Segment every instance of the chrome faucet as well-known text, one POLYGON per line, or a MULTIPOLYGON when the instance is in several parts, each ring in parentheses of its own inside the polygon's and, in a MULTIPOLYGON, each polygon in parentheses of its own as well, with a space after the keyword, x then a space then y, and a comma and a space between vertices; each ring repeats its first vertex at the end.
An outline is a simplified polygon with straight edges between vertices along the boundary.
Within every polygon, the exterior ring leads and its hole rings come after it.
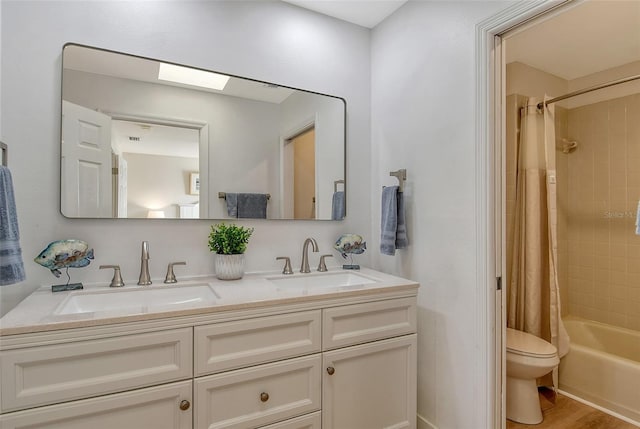
POLYGON ((312 244, 313 250, 314 252, 318 252, 318 246, 316 240, 312 238, 307 238, 304 243, 303 247, 302 256, 301 273, 310 273, 310 270, 308 256, 308 248, 309 244, 312 244))
POLYGON ((148 264, 149 256, 149 245, 147 241, 143 241, 142 244, 141 267, 138 285, 148 285, 152 284, 150 277, 148 264))
POLYGON ((173 262, 168 264, 167 272, 165 278, 164 283, 177 283, 177 281, 173 268, 176 265, 186 265, 186 262, 182 261, 183 262, 173 262))

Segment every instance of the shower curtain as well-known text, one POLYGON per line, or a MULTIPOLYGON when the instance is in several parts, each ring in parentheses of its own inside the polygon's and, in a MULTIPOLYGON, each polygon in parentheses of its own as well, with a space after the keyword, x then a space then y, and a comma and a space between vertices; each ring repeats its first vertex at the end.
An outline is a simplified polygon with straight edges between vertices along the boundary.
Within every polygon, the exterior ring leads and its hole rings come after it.
MULTIPOLYGON (((556 346, 561 357, 568 352, 569 340, 560 315, 560 303, 557 266, 557 230, 554 109, 553 105, 546 106, 543 112, 537 109, 538 98, 529 98, 521 113, 521 123, 520 138, 517 146, 516 207, 512 243, 512 262, 509 274, 509 292, 507 298, 508 313, 507 322, 508 327, 527 332, 544 339, 556 346)), ((542 384, 557 386, 557 369, 550 380, 545 380, 542 384)))

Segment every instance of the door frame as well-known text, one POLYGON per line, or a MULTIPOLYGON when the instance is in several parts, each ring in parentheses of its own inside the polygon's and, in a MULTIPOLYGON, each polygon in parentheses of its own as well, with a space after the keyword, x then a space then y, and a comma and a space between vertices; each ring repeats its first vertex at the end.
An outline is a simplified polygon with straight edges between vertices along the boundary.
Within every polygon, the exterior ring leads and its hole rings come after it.
POLYGON ((506 90, 502 35, 574 0, 533 0, 519 2, 476 24, 476 227, 477 239, 476 258, 478 294, 477 321, 475 333, 480 349, 484 352, 477 361, 476 374, 478 386, 485 386, 485 392, 479 392, 479 398, 485 398, 476 402, 475 415, 488 427, 505 429, 506 424, 506 403, 504 394, 506 377, 505 343, 506 329, 504 325, 505 295, 502 290, 498 290, 498 279, 504 276, 505 257, 503 252, 505 237, 503 217, 505 204, 504 167, 504 135, 505 123, 504 98, 506 90))

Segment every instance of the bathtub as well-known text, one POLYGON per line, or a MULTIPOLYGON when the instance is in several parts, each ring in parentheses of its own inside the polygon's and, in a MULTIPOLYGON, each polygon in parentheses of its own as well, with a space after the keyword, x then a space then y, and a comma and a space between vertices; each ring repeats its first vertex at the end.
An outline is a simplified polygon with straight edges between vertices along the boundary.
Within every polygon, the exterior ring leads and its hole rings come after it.
POLYGON ((571 317, 563 319, 571 340, 569 353, 561 359, 559 370, 559 390, 625 417, 640 426, 640 332, 577 318, 571 317))

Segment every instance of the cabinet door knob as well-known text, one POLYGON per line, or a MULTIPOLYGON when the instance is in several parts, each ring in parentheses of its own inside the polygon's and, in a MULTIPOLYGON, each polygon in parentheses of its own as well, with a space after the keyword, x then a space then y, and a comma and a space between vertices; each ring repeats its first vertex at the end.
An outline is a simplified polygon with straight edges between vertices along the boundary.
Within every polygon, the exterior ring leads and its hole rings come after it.
POLYGON ((269 394, 265 392, 262 392, 260 395, 260 400, 263 402, 267 402, 269 399, 269 394))
POLYGON ((335 368, 333 367, 327 367, 327 372, 329 375, 333 375, 335 372, 335 368))
POLYGON ((182 400, 179 406, 182 411, 185 411, 189 409, 190 407, 190 402, 187 400, 182 400))

